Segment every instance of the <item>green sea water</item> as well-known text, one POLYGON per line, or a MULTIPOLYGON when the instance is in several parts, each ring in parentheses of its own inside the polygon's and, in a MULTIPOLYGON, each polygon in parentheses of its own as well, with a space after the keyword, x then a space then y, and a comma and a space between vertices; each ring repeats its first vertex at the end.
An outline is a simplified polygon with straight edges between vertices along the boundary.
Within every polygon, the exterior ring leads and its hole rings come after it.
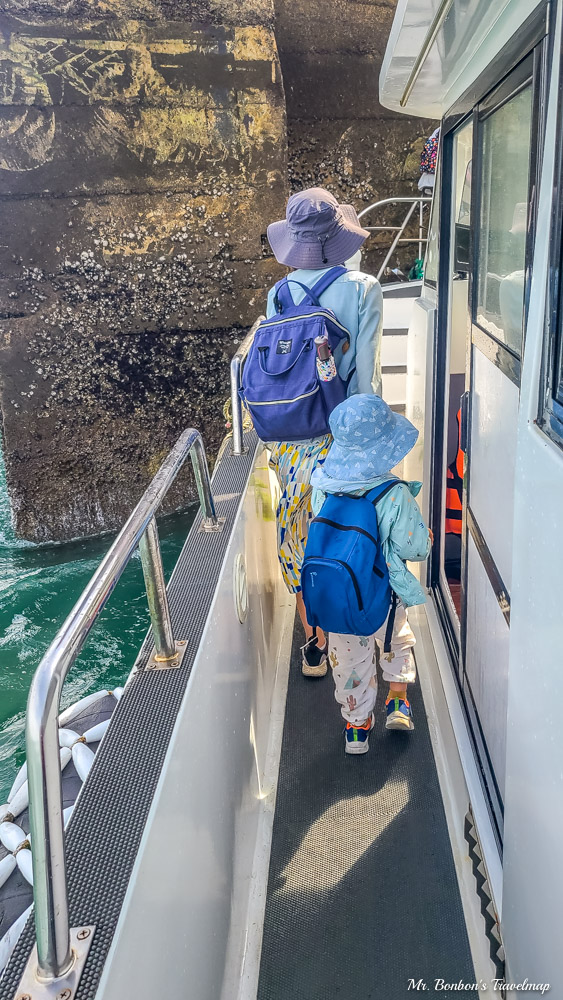
MULTIPOLYGON (((2 460, 0 456, 0 804, 4 802, 17 771, 25 757, 24 736, 25 707, 31 679, 41 657, 110 546, 113 536, 59 544, 37 546, 17 539, 12 529, 2 460)), ((69 673, 63 694, 62 705, 67 705, 92 692, 123 684, 133 664, 149 623, 140 559, 136 553, 110 598, 82 653, 69 673)), ((193 508, 180 515, 163 518, 159 526, 165 572, 168 577, 177 559, 195 513, 193 508)))

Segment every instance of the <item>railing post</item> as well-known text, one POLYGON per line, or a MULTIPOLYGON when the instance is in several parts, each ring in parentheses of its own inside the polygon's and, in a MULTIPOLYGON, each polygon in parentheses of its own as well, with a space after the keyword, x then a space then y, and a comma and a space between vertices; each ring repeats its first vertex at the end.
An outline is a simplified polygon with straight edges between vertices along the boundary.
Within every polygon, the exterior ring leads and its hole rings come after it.
POLYGON ((399 242, 401 235, 405 230, 416 207, 417 200, 413 200, 412 204, 404 219, 399 231, 394 239, 382 265, 377 275, 377 279, 380 280, 391 257, 395 249, 399 242))
POLYGON ((155 658, 158 662, 164 662, 177 658, 177 652, 173 633, 166 590, 157 525, 154 515, 150 520, 139 544, 140 553, 151 620, 152 629, 156 653, 155 658))
POLYGON ((37 948, 37 979, 45 981, 55 979, 65 974, 74 962, 71 950, 66 882, 66 869, 59 748, 58 709, 64 672, 51 673, 51 661, 43 662, 34 677, 29 695, 26 722, 26 735, 30 809, 30 826, 34 883, 34 914, 37 948))
POLYGON ((236 455, 243 455, 242 409, 239 393, 240 385, 240 376, 242 359, 236 354, 231 363, 230 373, 231 389, 232 431, 232 453, 236 455))
POLYGON ((422 260, 422 251, 423 229, 423 203, 421 199, 419 202, 419 245, 418 258, 422 260))
POLYGON ((219 525, 212 493, 208 465, 203 440, 199 436, 194 442, 190 455, 201 507, 204 514, 204 527, 208 530, 216 530, 219 525))

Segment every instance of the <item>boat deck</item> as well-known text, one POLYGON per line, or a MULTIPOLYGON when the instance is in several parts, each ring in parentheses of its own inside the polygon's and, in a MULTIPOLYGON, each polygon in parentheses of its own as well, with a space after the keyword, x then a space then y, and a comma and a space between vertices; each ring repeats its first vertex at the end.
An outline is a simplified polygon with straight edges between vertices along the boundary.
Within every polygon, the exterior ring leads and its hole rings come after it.
MULTIPOLYGON (((380 683, 375 724, 368 754, 357 757, 344 755, 341 712, 335 701, 331 677, 313 680, 302 678, 300 667, 301 628, 295 627, 271 855, 258 1000, 322 1000, 353 995, 402 1000, 409 994, 408 979, 424 980, 430 993, 436 980, 474 982, 475 976, 433 752, 420 687, 413 684, 411 698, 416 728, 412 734, 384 730, 384 684, 380 683)), ((442 997, 459 995, 444 989, 442 997)))

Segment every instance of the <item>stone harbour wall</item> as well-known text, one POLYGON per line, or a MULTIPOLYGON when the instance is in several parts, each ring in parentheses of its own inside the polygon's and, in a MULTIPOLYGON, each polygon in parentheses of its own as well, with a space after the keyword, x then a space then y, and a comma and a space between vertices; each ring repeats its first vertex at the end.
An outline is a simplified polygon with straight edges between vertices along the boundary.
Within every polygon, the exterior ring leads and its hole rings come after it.
MULTIPOLYGON (((380 106, 378 98, 379 75, 396 7, 396 0, 276 0, 276 36, 283 73, 287 104, 290 187, 294 191, 314 183, 324 185, 340 200, 353 204, 358 211, 377 201, 394 196, 416 195, 421 153, 425 140, 438 124, 429 120, 398 115, 380 106)), ((376 274, 393 237, 386 233, 370 239, 363 247, 363 267, 376 274)), ((367 225, 399 224, 407 211, 395 208, 382 209, 368 217, 367 225)), ((418 253, 418 244, 400 249, 390 263, 409 269, 418 253)), ((415 226, 408 235, 417 235, 419 229, 415 226)))
MULTIPOLYGON (((2 0, 0 18, 0 429, 15 531, 33 541, 65 539, 120 527, 182 429, 193 424, 201 430, 212 459, 224 433, 223 403, 229 392, 228 362, 238 342, 264 306, 266 288, 284 272, 272 258, 265 235, 268 222, 281 217, 289 190, 321 183, 357 207, 384 196, 415 191, 421 145, 433 124, 392 115, 377 104, 378 75, 395 6, 392 0, 128 0, 2 0)), ((196 495, 188 471, 169 497, 173 509, 196 495)), ((378 253, 366 257, 367 269, 375 269, 378 253)))
MULTIPOLYGON (((7 478, 17 534, 35 541, 70 538, 120 526, 181 431, 192 424, 201 429, 211 456, 224 434, 223 402, 228 394, 228 363, 238 341, 261 309, 263 291, 281 271, 264 250, 265 227, 285 203, 287 180, 285 104, 270 0, 192 2, 157 0, 5 0, 0 17, 0 406, 7 478)), ((171 508, 194 496, 193 483, 184 477, 170 498, 171 508)))

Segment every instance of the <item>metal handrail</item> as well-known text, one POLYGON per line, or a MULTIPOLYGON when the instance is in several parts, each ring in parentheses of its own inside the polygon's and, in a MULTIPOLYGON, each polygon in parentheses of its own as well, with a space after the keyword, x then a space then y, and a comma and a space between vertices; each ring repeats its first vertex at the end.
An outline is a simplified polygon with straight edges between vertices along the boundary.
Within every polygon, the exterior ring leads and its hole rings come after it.
POLYGON ((440 31, 453 4, 454 0, 442 0, 429 27, 421 49, 415 61, 399 103, 401 107, 405 107, 409 99, 419 75, 439 32, 440 31))
POLYGON ((247 335, 238 348, 231 361, 230 369, 232 423, 232 454, 237 455, 243 454, 243 429, 242 406, 240 394, 242 366, 252 344, 258 326, 266 317, 260 316, 255 322, 247 335))
POLYGON ((204 527, 214 531, 220 526, 216 515, 204 445, 199 431, 189 428, 182 434, 155 476, 46 652, 33 678, 28 701, 26 727, 27 760, 29 787, 31 841, 33 845, 33 886, 37 951, 36 979, 43 985, 72 974, 75 956, 71 947, 66 878, 58 720, 63 683, 100 613, 136 549, 140 548, 157 661, 172 666, 179 656, 178 645, 174 640, 166 592, 155 514, 189 455, 192 461, 201 506, 204 513, 204 527))
POLYGON ((393 241, 385 259, 378 272, 377 276, 378 280, 381 278, 394 251, 399 243, 418 242, 418 257, 422 258, 422 244, 427 242, 427 237, 423 237, 423 216, 424 204, 432 201, 432 197, 424 196, 405 196, 384 199, 372 204, 361 211, 358 215, 359 219, 376 208, 380 208, 386 205, 398 203, 408 203, 410 207, 400 227, 394 226, 365 226, 370 232, 383 231, 390 231, 398 233, 393 241), (419 210, 419 227, 418 238, 403 238, 402 236, 418 204, 419 210))

